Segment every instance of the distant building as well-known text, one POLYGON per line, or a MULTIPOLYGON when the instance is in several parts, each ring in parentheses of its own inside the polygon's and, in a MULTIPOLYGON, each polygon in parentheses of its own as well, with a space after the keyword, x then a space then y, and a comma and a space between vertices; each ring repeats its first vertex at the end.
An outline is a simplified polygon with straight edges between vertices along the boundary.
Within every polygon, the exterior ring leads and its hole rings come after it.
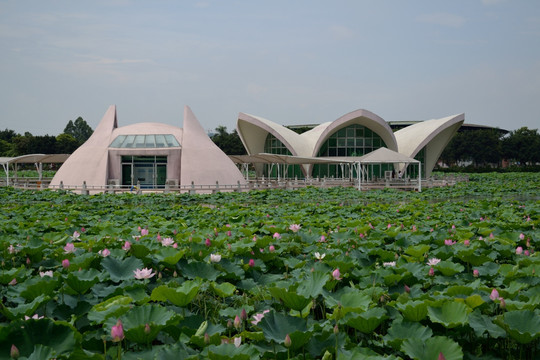
POLYGON ((214 144, 196 118, 189 107, 184 108, 184 128, 160 123, 142 123, 118 127, 115 106, 110 106, 91 137, 71 155, 57 172, 51 182, 51 186, 59 186, 61 181, 64 185, 81 186, 85 181, 88 187, 103 187, 109 184, 132 186, 139 184, 143 187, 151 188, 164 187, 166 183, 173 185, 188 185, 194 183, 199 185, 224 184, 246 183, 241 173, 230 159, 214 144))
MULTIPOLYGON (((450 140, 464 122, 464 113, 439 119, 411 123, 394 133, 389 123, 370 111, 361 109, 344 115, 336 120, 318 125, 301 125, 286 127, 260 117, 243 113, 239 114, 237 122, 238 133, 249 155, 264 153, 289 155, 306 158, 338 158, 351 159, 358 158, 383 147, 422 162, 422 176, 429 177, 440 155, 450 140)), ((354 168, 341 166, 337 162, 333 164, 313 164, 289 165, 286 170, 290 177, 334 177, 339 178, 356 177, 354 168)), ((372 176, 383 177, 386 171, 394 171, 405 170, 403 165, 380 164, 371 166, 372 176)), ((274 176, 274 167, 266 165, 260 171, 265 176, 274 176)), ((414 169, 408 169, 408 176, 416 176, 414 169)))

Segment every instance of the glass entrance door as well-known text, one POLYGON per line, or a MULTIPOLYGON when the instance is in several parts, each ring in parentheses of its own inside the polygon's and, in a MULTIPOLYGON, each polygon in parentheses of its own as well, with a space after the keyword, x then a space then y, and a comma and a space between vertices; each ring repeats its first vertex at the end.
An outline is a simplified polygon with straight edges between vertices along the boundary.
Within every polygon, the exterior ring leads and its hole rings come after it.
POLYGON ((122 156, 122 185, 127 186, 135 186, 138 182, 142 188, 159 188, 164 187, 166 181, 167 165, 167 156, 122 156))

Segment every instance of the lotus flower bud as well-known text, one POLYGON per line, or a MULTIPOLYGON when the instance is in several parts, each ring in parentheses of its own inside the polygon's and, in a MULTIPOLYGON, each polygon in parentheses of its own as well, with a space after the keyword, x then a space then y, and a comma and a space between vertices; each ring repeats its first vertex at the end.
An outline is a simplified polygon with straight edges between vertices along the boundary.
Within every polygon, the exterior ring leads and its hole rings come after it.
POLYGON ((249 265, 250 267, 254 267, 255 265, 255 261, 254 259, 250 259, 249 261, 249 265))
POLYGON ((497 290, 495 289, 493 289, 490 295, 490 299, 494 301, 499 298, 499 294, 497 290))
POLYGON ((204 342, 206 345, 210 344, 210 337, 208 333, 206 332, 204 335, 204 342))
POLYGON ((289 335, 290 334, 286 334, 286 336, 284 342, 284 346, 288 348, 292 345, 292 341, 289 335))
POLYGON ((242 321, 246 321, 247 319, 247 314, 245 309, 243 308, 241 312, 241 315, 240 316, 242 321))
POLYGON ((234 326, 237 330, 238 329, 241 327, 241 320, 239 316, 237 315, 236 314, 234 321, 234 326))
POLYGON ((336 324, 333 329, 334 334, 338 334, 339 332, 339 328, 337 324, 336 324))
POLYGON ((144 330, 145 334, 148 334, 146 335, 150 334, 151 330, 151 329, 148 323, 145 324, 145 328, 144 330))
POLYGON ((230 329, 233 327, 233 322, 229 319, 227 322, 227 328, 230 329))
POLYGON ((64 259, 62 262, 62 267, 66 269, 70 266, 70 263, 68 259, 64 259))
POLYGON ((446 360, 446 359, 443 354, 444 353, 440 352, 438 358, 438 360, 446 360))
POLYGON ((206 238, 205 243, 206 246, 209 247, 211 246, 211 240, 208 238, 206 238))
POLYGON ((506 308, 506 304, 504 298, 501 297, 499 298, 500 302, 499 306, 501 309, 505 309, 506 308))
POLYGON ((479 275, 479 271, 476 269, 473 270, 473 275, 474 277, 478 277, 479 275))
POLYGON ((410 293, 410 289, 405 283, 404 287, 404 291, 407 293, 410 293))
POLYGON ((275 249, 274 245, 270 245, 269 247, 269 251, 272 252, 276 251, 275 250, 275 249))
POLYGON ((119 319, 116 324, 116 325, 112 327, 111 331, 111 335, 113 339, 113 342, 119 342, 123 340, 124 339, 124 335, 123 326, 121 320, 119 319))
POLYGON ((428 274, 429 276, 433 277, 435 273, 434 274, 434 269, 435 268, 431 267, 428 274))
POLYGON ((13 343, 11 347, 10 354, 11 358, 16 359, 18 359, 20 355, 20 353, 17 347, 16 347, 13 343))

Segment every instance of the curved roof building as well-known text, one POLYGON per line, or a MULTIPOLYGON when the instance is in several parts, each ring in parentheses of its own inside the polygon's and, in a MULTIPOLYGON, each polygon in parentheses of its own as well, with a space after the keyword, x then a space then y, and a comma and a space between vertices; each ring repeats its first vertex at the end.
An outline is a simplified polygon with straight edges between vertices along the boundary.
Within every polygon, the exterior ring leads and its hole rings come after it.
POLYGON ((230 159, 213 143, 188 106, 184 110, 184 128, 160 123, 142 123, 118 127, 116 112, 116 108, 113 104, 108 110, 90 138, 72 154, 57 172, 51 182, 51 186, 59 186, 61 181, 64 185, 81 186, 85 181, 88 187, 103 187, 109 184, 132 186, 137 184, 147 188, 164 187, 166 182, 172 185, 188 185, 192 183, 199 185, 209 185, 217 183, 231 185, 245 182, 241 173, 230 159))
MULTIPOLYGON (((423 175, 430 176, 431 172, 444 148, 464 121, 464 114, 420 122, 400 130, 394 133, 386 121, 368 110, 360 109, 344 115, 334 121, 321 124, 306 132, 299 134, 281 125, 260 117, 243 113, 238 114, 237 131, 249 155, 264 153, 299 156, 300 157, 357 158, 383 147, 421 161, 423 165, 423 175)), ((305 164, 301 166, 290 166, 288 175, 298 176, 327 177, 348 177, 346 170, 338 164, 305 164)), ((382 176, 385 170, 394 170, 393 164, 382 164, 374 168, 375 176, 382 176)), ((263 175, 272 176, 271 170, 266 169, 263 175)))

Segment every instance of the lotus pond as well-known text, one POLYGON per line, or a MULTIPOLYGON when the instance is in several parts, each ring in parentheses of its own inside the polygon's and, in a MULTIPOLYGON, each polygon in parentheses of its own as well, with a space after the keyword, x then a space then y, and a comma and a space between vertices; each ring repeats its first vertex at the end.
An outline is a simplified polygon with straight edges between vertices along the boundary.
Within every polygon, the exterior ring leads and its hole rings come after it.
POLYGON ((468 183, 416 193, 391 190, 361 192, 346 188, 260 191, 209 195, 79 195, 58 192, 0 189, 0 251, 1 261, 0 360, 15 357, 33 359, 334 359, 531 359, 540 357, 540 259, 538 252, 540 233, 540 174, 473 174, 468 183))

